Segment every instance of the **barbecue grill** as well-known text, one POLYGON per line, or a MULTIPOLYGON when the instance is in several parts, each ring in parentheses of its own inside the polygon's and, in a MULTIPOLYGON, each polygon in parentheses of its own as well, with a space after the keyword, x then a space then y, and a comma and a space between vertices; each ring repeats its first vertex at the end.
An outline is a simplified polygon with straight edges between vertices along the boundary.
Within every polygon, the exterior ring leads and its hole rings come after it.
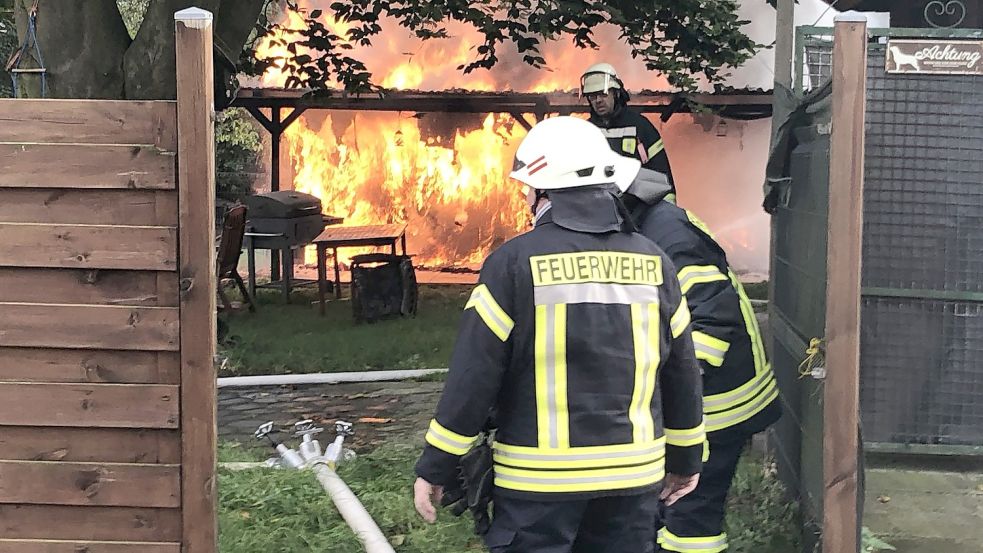
POLYGON ((343 219, 321 214, 322 204, 318 197, 295 191, 276 191, 247 197, 243 200, 248 210, 246 243, 249 266, 249 287, 253 294, 257 287, 281 288, 285 300, 289 302, 289 292, 293 287, 316 284, 315 280, 297 280, 293 278, 294 250, 309 244, 323 231, 326 225, 340 223, 343 219), (258 287, 255 283, 255 249, 271 249, 271 283, 258 287), (282 279, 280 267, 282 261, 282 279))
POLYGON ((323 231, 326 222, 321 212, 322 206, 320 199, 311 195, 294 191, 278 191, 246 197, 244 201, 248 209, 248 223, 251 233, 277 235, 271 239, 280 247, 308 244, 323 231))

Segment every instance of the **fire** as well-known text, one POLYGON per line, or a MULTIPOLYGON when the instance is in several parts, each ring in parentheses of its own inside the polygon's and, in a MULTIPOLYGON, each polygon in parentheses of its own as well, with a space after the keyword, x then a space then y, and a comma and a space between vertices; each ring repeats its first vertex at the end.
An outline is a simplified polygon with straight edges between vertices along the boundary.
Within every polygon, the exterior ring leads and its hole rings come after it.
MULTIPOLYGON (((344 217, 346 226, 400 222, 408 225, 408 243, 416 264, 431 266, 477 266, 491 250, 528 227, 530 217, 518 185, 508 178, 514 152, 525 131, 507 115, 492 114, 472 123, 464 116, 424 114, 419 118, 394 113, 308 112, 285 131, 283 139, 294 169, 293 188, 320 197, 326 213, 344 217)), ((452 40, 419 41, 388 20, 381 21, 384 28, 398 31, 375 38, 372 48, 354 47, 350 54, 365 61, 376 82, 391 89, 502 91, 509 90, 543 92, 577 89, 580 72, 589 65, 607 59, 631 60, 627 47, 617 39, 617 30, 601 28, 596 33, 611 46, 601 51, 579 50, 567 44, 545 43, 542 52, 551 70, 537 71, 522 63, 516 53, 503 52, 496 69, 462 74, 458 67, 472 59, 481 36, 457 22, 447 24, 452 40)), ((281 31, 258 47, 258 57, 292 57, 286 46, 273 45, 273 39, 295 40, 294 30, 303 28, 303 19, 291 12, 281 31)), ((664 88, 662 80, 626 61, 623 71, 641 88, 664 88)), ((284 86, 287 75, 282 62, 270 67, 262 79, 264 86, 284 86)), ((338 36, 346 36, 347 24, 324 16, 324 24, 338 36)), ((300 3, 310 9, 327 8, 311 0, 300 3)))
POLYGON ((415 119, 384 114, 358 114, 336 135, 336 114, 328 114, 318 129, 302 119, 283 134, 295 170, 294 189, 321 197, 325 213, 344 216, 347 225, 363 225, 399 222, 407 223, 410 248, 418 264, 431 266, 476 265, 496 246, 528 227, 529 215, 519 188, 508 177, 513 150, 510 146, 525 132, 505 116, 486 115, 480 128, 469 131, 459 130, 442 145, 436 137, 424 138, 415 119))

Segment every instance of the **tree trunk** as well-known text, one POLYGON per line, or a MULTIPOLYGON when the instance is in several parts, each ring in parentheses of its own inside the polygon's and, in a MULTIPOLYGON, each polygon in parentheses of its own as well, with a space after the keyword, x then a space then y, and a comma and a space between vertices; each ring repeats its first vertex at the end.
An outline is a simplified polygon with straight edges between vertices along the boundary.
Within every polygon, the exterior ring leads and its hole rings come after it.
MULTIPOLYGON (((40 2, 37 18, 37 37, 46 70, 47 96, 53 98, 75 98, 118 99, 124 96, 123 57, 131 41, 114 0, 86 0, 66 2, 40 2)), ((28 27, 28 12, 34 0, 15 0, 15 10, 19 41, 23 43, 28 27)), ((41 97, 40 77, 35 74, 21 74, 19 95, 23 97, 41 97)), ((22 63, 21 67, 36 67, 33 48, 22 63)))
POLYGON ((127 99, 174 99, 176 95, 176 76, 174 22, 174 13, 192 6, 216 13, 221 0, 156 0, 151 2, 143 21, 131 46, 124 55, 124 68, 126 76, 125 90, 127 99))
MULTIPOLYGON (((221 55, 236 63, 264 4, 264 0, 204 0, 153 0, 150 5, 133 43, 125 55, 124 64, 126 75, 126 98, 131 99, 173 99, 175 95, 174 21, 173 14, 177 11, 193 6, 210 11, 215 15, 216 43, 221 55)), ((216 83, 220 84, 225 81, 220 77, 222 68, 220 59, 216 59, 216 83)))

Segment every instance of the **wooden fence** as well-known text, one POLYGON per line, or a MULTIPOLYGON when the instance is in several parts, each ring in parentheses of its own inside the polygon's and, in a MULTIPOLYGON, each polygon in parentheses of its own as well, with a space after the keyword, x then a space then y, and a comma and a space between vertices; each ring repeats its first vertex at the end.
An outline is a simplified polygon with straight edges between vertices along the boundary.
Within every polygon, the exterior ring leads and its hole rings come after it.
POLYGON ((208 12, 192 11, 177 14, 178 100, 143 102, 67 100, 0 100, 0 553, 210 553, 215 551, 215 373, 212 365, 215 344, 214 193, 212 130, 211 24, 208 12))

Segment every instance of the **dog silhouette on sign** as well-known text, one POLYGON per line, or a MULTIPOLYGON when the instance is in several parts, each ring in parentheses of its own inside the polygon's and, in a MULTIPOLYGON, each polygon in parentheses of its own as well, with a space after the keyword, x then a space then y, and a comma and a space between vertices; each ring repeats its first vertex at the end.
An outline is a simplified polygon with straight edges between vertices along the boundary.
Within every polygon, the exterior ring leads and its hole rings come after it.
POLYGON ((897 46, 891 46, 890 48, 891 56, 895 66, 894 71, 900 71, 903 67, 908 66, 916 71, 920 71, 920 64, 918 58, 913 55, 903 53, 897 46))

